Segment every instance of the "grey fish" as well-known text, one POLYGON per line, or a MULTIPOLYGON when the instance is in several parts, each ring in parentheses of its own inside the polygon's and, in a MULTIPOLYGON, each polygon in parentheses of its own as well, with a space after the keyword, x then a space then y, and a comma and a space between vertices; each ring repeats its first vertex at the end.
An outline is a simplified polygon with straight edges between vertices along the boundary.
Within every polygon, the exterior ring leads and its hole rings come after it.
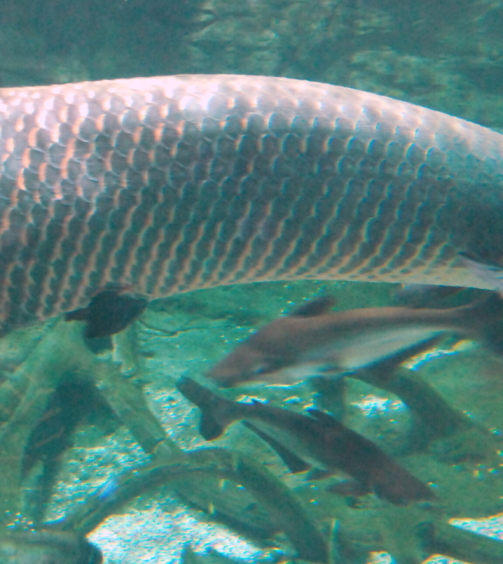
POLYGON ((491 293, 488 297, 466 306, 446 309, 393 307, 355 309, 341 312, 328 312, 332 303, 327 299, 311 302, 289 315, 275 320, 255 332, 209 371, 208 375, 221 386, 228 387, 259 380, 280 383, 292 383, 317 374, 351 371, 371 365, 410 347, 444 333, 455 333, 467 338, 476 339, 499 353, 503 350, 503 327, 499 322, 503 315, 503 300, 498 293, 491 293))
POLYGON ((433 492, 424 484, 373 443, 345 426, 329 414, 315 409, 308 409, 308 416, 259 402, 247 403, 235 402, 219 396, 190 378, 184 377, 177 382, 178 391, 201 409, 200 433, 207 440, 212 440, 220 436, 230 424, 236 421, 243 421, 274 448, 293 472, 304 471, 313 466, 323 477, 342 471, 358 481, 365 491, 373 491, 382 498, 399 505, 434 499, 433 492))

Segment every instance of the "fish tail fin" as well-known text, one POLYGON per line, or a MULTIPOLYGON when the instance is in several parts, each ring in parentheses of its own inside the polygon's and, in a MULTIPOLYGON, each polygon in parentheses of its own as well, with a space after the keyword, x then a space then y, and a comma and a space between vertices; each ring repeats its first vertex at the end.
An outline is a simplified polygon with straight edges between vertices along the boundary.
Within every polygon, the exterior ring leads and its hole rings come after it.
POLYGON ((176 386, 185 398, 195 404, 201 411, 201 416, 199 428, 201 435, 208 441, 213 440, 221 436, 224 432, 226 428, 234 419, 229 407, 233 402, 219 396, 210 390, 189 377, 182 377, 177 381, 176 386))

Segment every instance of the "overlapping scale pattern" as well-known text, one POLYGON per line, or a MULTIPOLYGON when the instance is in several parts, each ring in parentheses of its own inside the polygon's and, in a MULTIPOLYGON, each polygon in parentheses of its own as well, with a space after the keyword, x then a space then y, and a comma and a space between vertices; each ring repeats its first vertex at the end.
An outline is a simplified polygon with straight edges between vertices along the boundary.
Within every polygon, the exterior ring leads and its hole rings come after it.
POLYGON ((456 118, 388 98, 340 87, 281 78, 220 75, 188 75, 0 90, 0 322, 2 331, 85 305, 91 295, 109 283, 124 284, 145 295, 156 296, 221 284, 270 279, 329 278, 485 285, 457 259, 460 252, 478 253, 496 263, 503 253, 502 191, 502 135, 456 118))

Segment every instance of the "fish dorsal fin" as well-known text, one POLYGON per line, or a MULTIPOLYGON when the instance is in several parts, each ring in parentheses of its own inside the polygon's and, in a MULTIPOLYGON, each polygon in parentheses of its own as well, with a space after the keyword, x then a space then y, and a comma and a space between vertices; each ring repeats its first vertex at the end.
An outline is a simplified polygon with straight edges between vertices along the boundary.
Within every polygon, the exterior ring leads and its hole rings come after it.
POLYGON ((333 297, 329 296, 323 296, 318 298, 311 300, 303 304, 292 311, 288 316, 295 317, 315 317, 326 313, 332 309, 337 301, 333 297))
POLYGON ((310 469, 311 465, 302 459, 278 441, 260 429, 252 423, 244 420, 243 425, 250 429, 269 445, 278 455, 283 461, 291 473, 299 473, 304 472, 310 469))
POLYGON ((310 408, 306 410, 309 414, 311 416, 321 423, 327 426, 336 427, 340 427, 344 425, 331 415, 323 411, 319 410, 315 408, 310 408))

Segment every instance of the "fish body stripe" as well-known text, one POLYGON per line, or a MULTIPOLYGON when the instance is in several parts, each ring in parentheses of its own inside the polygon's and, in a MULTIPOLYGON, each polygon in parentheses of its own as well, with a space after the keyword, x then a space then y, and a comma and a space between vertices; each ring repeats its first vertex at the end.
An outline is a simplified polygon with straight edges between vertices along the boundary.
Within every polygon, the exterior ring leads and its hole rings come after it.
POLYGON ((434 111, 381 96, 342 87, 283 78, 221 75, 183 75, 35 87, 0 89, 0 323, 3 331, 84 306, 92 296, 109 283, 125 285, 150 298, 229 283, 298 278, 418 282, 485 287, 485 283, 458 258, 462 252, 497 264, 503 251, 502 201, 503 197, 503 136, 489 129, 434 111))

